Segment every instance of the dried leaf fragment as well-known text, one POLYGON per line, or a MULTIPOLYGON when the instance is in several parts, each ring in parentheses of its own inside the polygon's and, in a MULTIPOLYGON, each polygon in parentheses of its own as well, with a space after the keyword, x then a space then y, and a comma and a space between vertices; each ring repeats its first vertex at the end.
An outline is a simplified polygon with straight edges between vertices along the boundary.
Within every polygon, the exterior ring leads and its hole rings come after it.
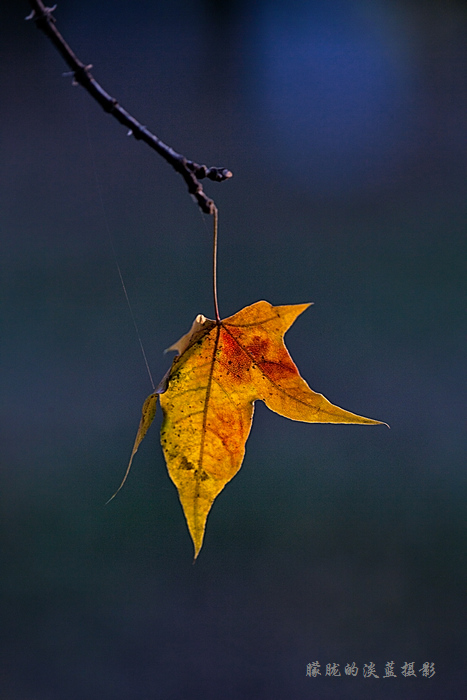
POLYGON ((155 416, 157 405, 157 401, 158 393, 156 392, 147 397, 142 408, 142 414, 139 426, 127 469, 120 485, 115 493, 111 497, 107 503, 113 499, 122 488, 129 474, 134 457, 152 422, 155 416))

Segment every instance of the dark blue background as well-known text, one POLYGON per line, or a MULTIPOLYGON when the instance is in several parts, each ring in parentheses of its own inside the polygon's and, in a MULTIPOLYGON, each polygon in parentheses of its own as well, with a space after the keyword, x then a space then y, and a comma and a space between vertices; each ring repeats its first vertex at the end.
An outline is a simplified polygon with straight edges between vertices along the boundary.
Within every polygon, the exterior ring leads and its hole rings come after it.
POLYGON ((103 86, 148 127, 190 159, 231 168, 233 181, 205 186, 220 208, 219 291, 223 317, 263 298, 274 304, 315 302, 287 334, 287 346, 311 387, 346 409, 389 422, 392 428, 312 425, 287 421, 258 404, 243 468, 216 501, 209 518, 205 543, 196 565, 177 494, 168 477, 158 441, 159 416, 140 449, 125 489, 106 507, 125 470, 144 399, 151 389, 113 259, 108 227, 156 381, 171 361, 161 352, 187 330, 198 312, 212 317, 209 219, 206 228, 181 179, 154 152, 134 140, 66 77, 64 61, 32 23, 24 22, 28 3, 7 3, 1 27, 1 346, 2 674, 4 700, 193 700, 381 698, 456 700, 466 695, 466 543, 465 398, 461 361, 464 355, 467 92, 467 10, 464 2, 373 0, 255 2, 62 0, 55 14, 61 31, 103 86), (361 668, 357 677, 325 678, 325 664, 354 662, 361 668), (380 676, 393 659, 398 679, 363 679, 361 666, 373 660, 380 676), (418 671, 424 661, 435 662, 436 676, 425 680, 418 671), (323 677, 306 678, 306 663, 319 660, 323 677), (414 660, 418 678, 402 678, 399 667, 414 660))

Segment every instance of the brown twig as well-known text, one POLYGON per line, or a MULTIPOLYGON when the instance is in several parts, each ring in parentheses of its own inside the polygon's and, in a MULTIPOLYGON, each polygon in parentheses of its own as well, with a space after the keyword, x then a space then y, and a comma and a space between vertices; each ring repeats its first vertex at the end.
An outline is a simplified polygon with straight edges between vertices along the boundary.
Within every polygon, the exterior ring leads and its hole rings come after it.
POLYGON ((219 182, 223 181, 232 177, 231 171, 225 168, 209 167, 190 161, 167 145, 140 123, 124 109, 120 106, 116 99, 109 95, 93 77, 90 71, 93 65, 86 65, 80 61, 57 29, 55 19, 52 14, 56 7, 46 7, 41 0, 28 0, 32 8, 31 14, 25 19, 33 19, 39 29, 43 31, 60 53, 70 68, 75 82, 85 88, 94 99, 101 105, 104 110, 112 115, 131 132, 135 139, 144 141, 167 161, 183 178, 187 184, 188 190, 204 213, 214 215, 216 208, 213 200, 207 197, 199 180, 205 178, 219 182))

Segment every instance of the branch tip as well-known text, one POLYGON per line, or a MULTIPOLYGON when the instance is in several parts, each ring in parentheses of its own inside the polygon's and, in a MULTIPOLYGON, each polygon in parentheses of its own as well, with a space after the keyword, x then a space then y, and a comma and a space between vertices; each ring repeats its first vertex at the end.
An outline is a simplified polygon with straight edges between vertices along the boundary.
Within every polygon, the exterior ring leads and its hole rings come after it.
POLYGON ((106 112, 111 114, 123 125, 127 127, 127 134, 145 142, 167 161, 184 179, 189 191, 202 211, 213 216, 216 209, 214 201, 207 197, 199 180, 206 178, 216 182, 222 182, 232 177, 232 172, 226 168, 212 167, 197 164, 187 159, 162 141, 141 124, 119 104, 117 100, 107 93, 93 77, 90 72, 92 64, 85 65, 75 54, 55 26, 56 21, 52 14, 58 5, 47 8, 41 0, 29 0, 32 10, 26 19, 34 19, 37 27, 43 31, 59 52, 72 70, 63 76, 73 76, 73 85, 81 85, 100 105, 106 112))

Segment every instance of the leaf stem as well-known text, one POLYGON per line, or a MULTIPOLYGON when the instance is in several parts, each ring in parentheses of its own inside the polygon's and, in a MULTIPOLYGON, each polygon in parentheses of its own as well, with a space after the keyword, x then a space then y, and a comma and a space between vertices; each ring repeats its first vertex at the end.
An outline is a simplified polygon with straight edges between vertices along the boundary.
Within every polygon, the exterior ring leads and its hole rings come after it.
POLYGON ((217 253, 218 231, 218 210, 215 204, 212 211, 213 217, 213 294, 215 315, 217 324, 220 324, 221 320, 219 312, 218 304, 217 289, 217 253))

